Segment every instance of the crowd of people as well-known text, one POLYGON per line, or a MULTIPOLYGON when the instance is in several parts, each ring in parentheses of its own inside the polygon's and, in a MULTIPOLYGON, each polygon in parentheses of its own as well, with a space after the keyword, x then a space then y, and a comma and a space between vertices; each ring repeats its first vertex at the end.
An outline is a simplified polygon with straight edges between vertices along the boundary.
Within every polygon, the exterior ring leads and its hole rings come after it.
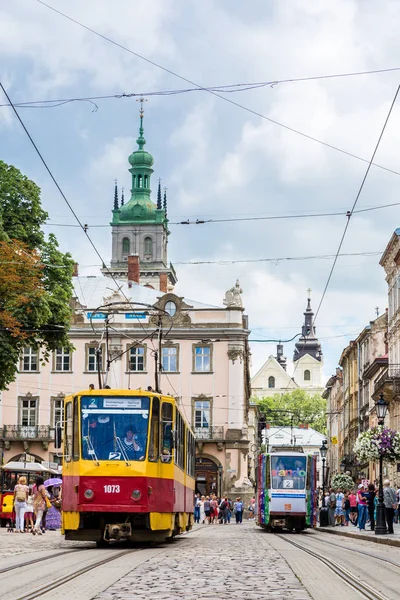
MULTIPOLYGON (((376 516, 376 510, 378 502, 378 491, 374 483, 360 483, 357 488, 349 491, 336 490, 331 487, 325 495, 325 506, 328 510, 328 516, 329 526, 347 526, 351 525, 359 528, 360 531, 366 530, 367 525, 372 532, 375 528, 376 516)), ((390 480, 385 480, 383 490, 383 498, 385 509, 385 516, 388 534, 394 534, 394 529, 393 524, 398 523, 399 519, 400 487, 397 491, 390 485, 390 480)))
MULTIPOLYGON (((238 496, 234 502, 226 496, 218 498, 215 494, 208 496, 202 496, 197 492, 194 502, 194 519, 195 523, 212 524, 229 524, 233 514, 237 525, 243 522, 243 515, 245 508, 243 500, 238 496)), ((256 502, 253 497, 248 507, 249 519, 254 519, 256 502)))
POLYGON ((27 481, 25 476, 20 476, 14 490, 14 516, 15 526, 11 525, 9 530, 18 533, 31 533, 34 535, 41 535, 48 530, 56 530, 61 528, 61 486, 55 486, 49 485, 45 488, 45 483, 42 477, 38 476, 35 481, 35 484, 28 486, 27 481))

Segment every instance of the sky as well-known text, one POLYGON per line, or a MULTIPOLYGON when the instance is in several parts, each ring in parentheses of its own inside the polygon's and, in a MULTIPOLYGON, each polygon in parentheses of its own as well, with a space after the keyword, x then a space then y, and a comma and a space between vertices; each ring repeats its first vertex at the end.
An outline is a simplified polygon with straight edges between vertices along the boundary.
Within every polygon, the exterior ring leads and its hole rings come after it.
MULTIPOLYGON (((180 262, 246 260, 335 255, 347 220, 346 216, 307 217, 316 213, 346 212, 352 208, 400 80, 400 71, 289 82, 281 81, 400 67, 400 3, 396 0, 267 0, 185 0, 148 0, 144 2, 93 0, 48 0, 48 4, 126 48, 119 47, 52 11, 37 0, 15 0, 0 7, 0 78, 14 103, 197 88, 177 75, 202 87, 270 81, 269 85, 238 92, 218 92, 222 98, 203 90, 172 94, 146 95, 144 124, 148 150, 155 158, 152 192, 155 201, 158 179, 167 187, 170 225, 169 256, 179 275, 175 293, 207 303, 221 304, 224 294, 239 279, 253 340, 288 340, 300 331, 309 287, 314 309, 319 305, 332 265, 333 258, 194 265, 180 262), (251 217, 255 220, 195 225, 172 225, 175 221, 251 217), (311 136, 363 159, 359 160, 306 137, 311 136), (302 218, 281 218, 299 214, 302 218)), ((90 236, 107 264, 111 258, 111 220, 115 177, 129 198, 130 180, 127 157, 136 147, 139 105, 136 97, 114 98, 17 108, 25 124, 79 218, 89 225, 90 236)), ((400 219, 400 205, 353 214, 341 252, 378 254, 339 257, 315 323, 324 354, 324 378, 333 373, 343 348, 387 305, 387 284, 379 259, 400 219)), ((45 230, 57 234, 62 251, 70 251, 80 266, 80 275, 99 274, 99 260, 80 229, 66 226, 76 223, 9 107, 0 106, 0 159, 17 167, 42 188, 42 203, 50 218, 45 230)), ((395 104, 374 162, 387 169, 372 166, 357 204, 359 210, 398 202, 400 99, 395 104)), ((275 344, 251 342, 253 374, 275 350, 275 344)), ((291 359, 295 342, 285 343, 285 354, 291 359)))

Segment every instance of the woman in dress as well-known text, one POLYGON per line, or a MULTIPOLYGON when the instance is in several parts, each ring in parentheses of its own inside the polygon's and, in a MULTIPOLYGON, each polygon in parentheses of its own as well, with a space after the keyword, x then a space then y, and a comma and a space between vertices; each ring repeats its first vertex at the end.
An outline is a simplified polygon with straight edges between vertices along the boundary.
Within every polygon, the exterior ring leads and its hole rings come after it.
POLYGON ((200 520, 199 518, 200 523, 204 524, 205 520, 205 508, 204 510, 205 495, 201 496, 200 505, 200 520))
POLYGON ((33 535, 34 534, 42 535, 42 529, 41 527, 43 515, 46 507, 46 490, 45 490, 43 477, 39 476, 36 479, 35 485, 33 489, 33 507, 36 519, 34 527, 32 531, 33 535))
POLYGON ((61 528, 61 499, 60 488, 54 487, 49 487, 48 490, 49 499, 51 503, 51 507, 47 510, 45 521, 47 530, 56 530, 61 528))

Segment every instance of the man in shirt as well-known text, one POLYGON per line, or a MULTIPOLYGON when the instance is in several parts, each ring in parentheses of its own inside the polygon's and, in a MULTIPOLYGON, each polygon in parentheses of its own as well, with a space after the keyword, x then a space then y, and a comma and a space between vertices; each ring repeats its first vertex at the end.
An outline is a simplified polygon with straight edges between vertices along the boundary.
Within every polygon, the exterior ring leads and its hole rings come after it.
POLYGON ((339 488, 336 494, 336 507, 335 511, 336 525, 339 525, 344 526, 344 516, 343 505, 344 495, 340 489, 339 488))
POLYGON ((328 509, 328 514, 329 526, 335 526, 335 520, 336 500, 336 496, 335 492, 333 488, 330 488, 329 492, 328 509))
POLYGON ((390 482, 388 479, 384 481, 384 487, 383 491, 385 510, 385 514, 387 525, 388 530, 388 534, 394 534, 393 524, 394 516, 395 511, 397 507, 397 502, 396 491, 390 486, 390 482))

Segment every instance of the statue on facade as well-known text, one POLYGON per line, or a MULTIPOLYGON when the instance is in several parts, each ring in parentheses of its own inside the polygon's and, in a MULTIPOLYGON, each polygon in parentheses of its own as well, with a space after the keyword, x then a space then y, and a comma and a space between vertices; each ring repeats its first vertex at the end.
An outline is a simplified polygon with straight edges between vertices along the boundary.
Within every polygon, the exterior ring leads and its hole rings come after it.
POLYGON ((236 280, 235 286, 229 289, 225 294, 225 298, 222 303, 229 308, 233 307, 242 308, 243 304, 241 295, 243 291, 240 286, 239 281, 240 280, 236 280))

